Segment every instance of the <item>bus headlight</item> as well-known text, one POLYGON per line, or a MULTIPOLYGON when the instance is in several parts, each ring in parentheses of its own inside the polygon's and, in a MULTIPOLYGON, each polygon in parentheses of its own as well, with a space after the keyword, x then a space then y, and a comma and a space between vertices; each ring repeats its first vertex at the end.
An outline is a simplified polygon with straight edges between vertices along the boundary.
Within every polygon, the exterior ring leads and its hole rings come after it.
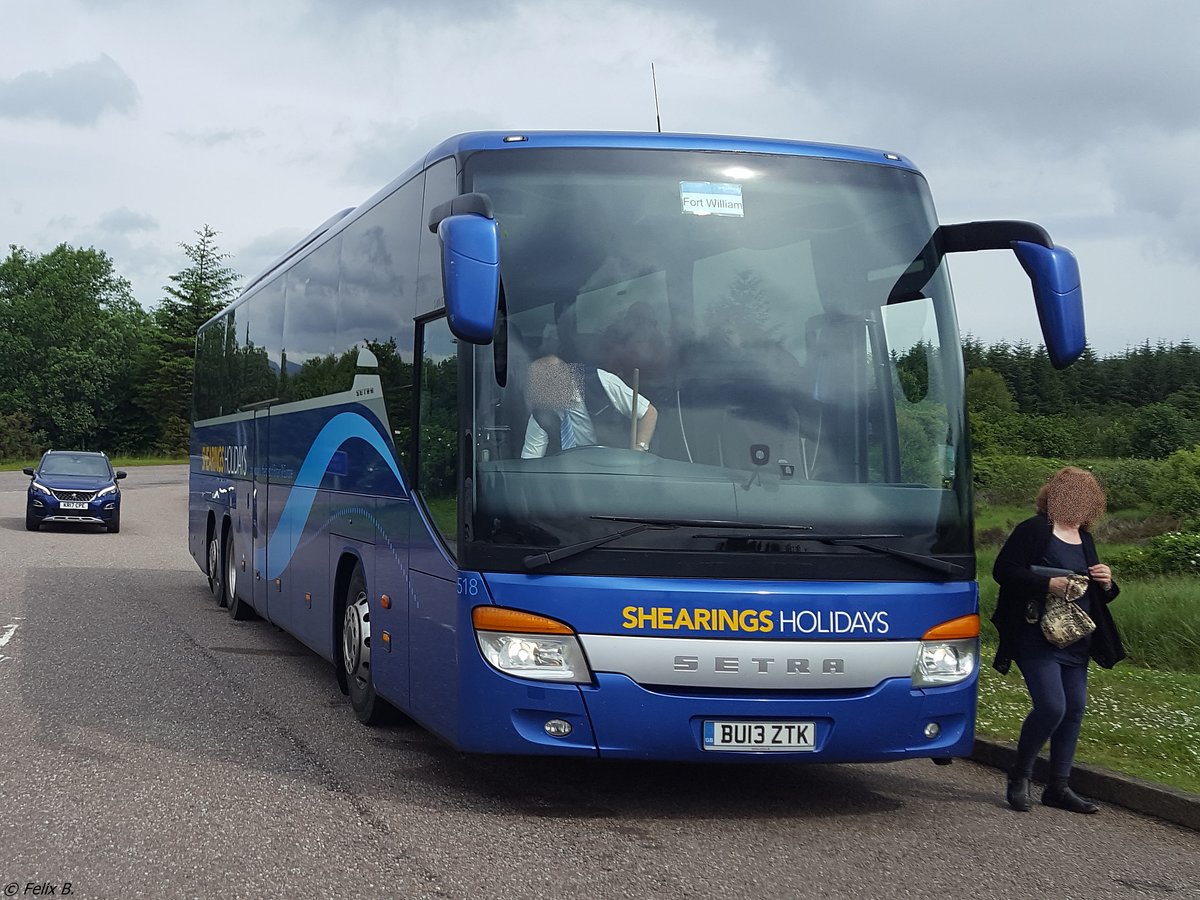
POLYGON ((573 630, 565 624, 549 618, 521 611, 495 607, 476 607, 472 614, 478 644, 485 660, 498 670, 514 677, 573 683, 587 683, 592 680, 585 656, 573 630))
POLYGON ((979 653, 979 643, 976 638, 942 641, 921 641, 912 675, 913 686, 917 688, 923 687, 955 684, 972 676, 976 670, 979 653))
POLYGON ((912 674, 912 685, 917 688, 955 684, 970 678, 978 667, 980 622, 978 614, 970 614, 942 623, 926 631, 919 646, 912 674))

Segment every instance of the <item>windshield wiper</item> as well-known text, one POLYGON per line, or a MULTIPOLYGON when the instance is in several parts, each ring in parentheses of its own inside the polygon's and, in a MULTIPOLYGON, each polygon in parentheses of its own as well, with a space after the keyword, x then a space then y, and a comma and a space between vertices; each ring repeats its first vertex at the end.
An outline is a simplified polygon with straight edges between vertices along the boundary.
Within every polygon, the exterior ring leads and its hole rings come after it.
POLYGON ((854 535, 793 533, 783 534, 769 534, 752 533, 746 534, 712 535, 694 535, 695 539, 741 538, 764 541, 810 541, 823 543, 832 546, 849 546, 903 559, 936 571, 951 575, 963 574, 965 570, 962 566, 934 557, 901 550, 887 546, 872 543, 868 541, 904 537, 899 534, 858 534, 854 535))
POLYGON ((945 574, 956 575, 964 573, 963 567, 931 556, 922 555, 872 543, 869 541, 904 537, 900 534, 814 534, 810 525, 753 524, 721 520, 652 518, 594 515, 589 518, 597 520, 634 523, 632 527, 613 533, 548 551, 528 555, 523 558, 524 567, 531 570, 559 560, 571 557, 627 536, 649 530, 669 530, 681 527, 727 529, 738 533, 693 535, 694 539, 744 538, 753 540, 804 541, 820 542, 833 546, 849 546, 899 558, 945 574))
POLYGON ((528 555, 523 558, 523 564, 529 570, 579 554, 626 536, 649 530, 668 530, 680 527, 712 528, 765 529, 776 531, 787 530, 803 534, 812 530, 811 526, 801 525, 748 524, 721 520, 628 517, 620 516, 594 515, 589 518, 594 520, 633 523, 633 527, 617 532, 548 551, 528 555))
POLYGON ((933 570, 951 575, 960 575, 966 573, 964 567, 935 557, 899 550, 894 548, 860 541, 853 539, 834 539, 826 542, 835 545, 850 546, 906 560, 933 570))
MULTIPOLYGON (((527 555, 522 559, 526 569, 534 569, 556 561, 574 556, 626 536, 649 530, 661 530, 676 527, 672 524, 662 524, 650 522, 640 522, 632 527, 621 531, 544 552, 527 555)), ((591 517, 595 518, 608 518, 606 517, 591 517)))

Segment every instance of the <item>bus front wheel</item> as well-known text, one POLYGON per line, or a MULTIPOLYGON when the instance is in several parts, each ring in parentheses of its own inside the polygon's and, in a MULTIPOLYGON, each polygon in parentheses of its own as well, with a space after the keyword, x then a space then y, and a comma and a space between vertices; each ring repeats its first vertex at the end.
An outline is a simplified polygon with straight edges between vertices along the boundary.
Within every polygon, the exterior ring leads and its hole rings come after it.
POLYGON ((378 725, 392 720, 391 706, 376 694, 371 668, 371 613, 365 579, 360 565, 356 566, 347 587, 342 626, 342 660, 350 701, 359 720, 366 725, 378 725))

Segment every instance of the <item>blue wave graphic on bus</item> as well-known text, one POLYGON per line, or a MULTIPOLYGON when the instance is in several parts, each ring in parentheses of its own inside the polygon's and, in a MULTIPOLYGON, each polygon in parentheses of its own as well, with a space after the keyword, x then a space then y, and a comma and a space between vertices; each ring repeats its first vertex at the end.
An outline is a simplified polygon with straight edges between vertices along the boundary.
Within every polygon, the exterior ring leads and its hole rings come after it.
POLYGON ((356 438, 369 444, 387 464, 399 484, 403 485, 402 476, 393 459, 391 450, 374 426, 359 413, 340 413, 328 422, 314 440, 296 478, 275 530, 268 543, 265 556, 270 565, 265 567, 261 558, 263 551, 259 550, 255 566, 260 569, 266 568, 269 581, 277 578, 288 565, 298 546, 302 532, 316 498, 316 493, 335 455, 346 442, 356 438))

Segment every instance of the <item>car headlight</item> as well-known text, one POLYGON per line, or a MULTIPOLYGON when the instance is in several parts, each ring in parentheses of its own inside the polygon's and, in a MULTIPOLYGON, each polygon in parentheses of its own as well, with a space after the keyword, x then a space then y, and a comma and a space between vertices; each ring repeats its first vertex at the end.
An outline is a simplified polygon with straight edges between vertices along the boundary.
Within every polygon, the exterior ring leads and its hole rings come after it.
POLYGON ((32 490, 36 493, 40 493, 46 496, 53 496, 52 491, 35 480, 31 484, 32 490))
POLYGON ((117 487, 115 483, 104 488, 97 492, 96 498, 102 497, 117 492, 117 487))
POLYGON ((588 683, 592 680, 585 656, 573 630, 565 624, 549 618, 521 611, 497 607, 476 607, 472 615, 477 641, 484 659, 499 671, 515 677, 573 683, 588 683))
POLYGON ((912 683, 914 688, 941 686, 959 683, 971 677, 977 671, 979 656, 979 615, 968 615, 945 622, 928 630, 923 636, 918 648, 912 674, 912 683))

